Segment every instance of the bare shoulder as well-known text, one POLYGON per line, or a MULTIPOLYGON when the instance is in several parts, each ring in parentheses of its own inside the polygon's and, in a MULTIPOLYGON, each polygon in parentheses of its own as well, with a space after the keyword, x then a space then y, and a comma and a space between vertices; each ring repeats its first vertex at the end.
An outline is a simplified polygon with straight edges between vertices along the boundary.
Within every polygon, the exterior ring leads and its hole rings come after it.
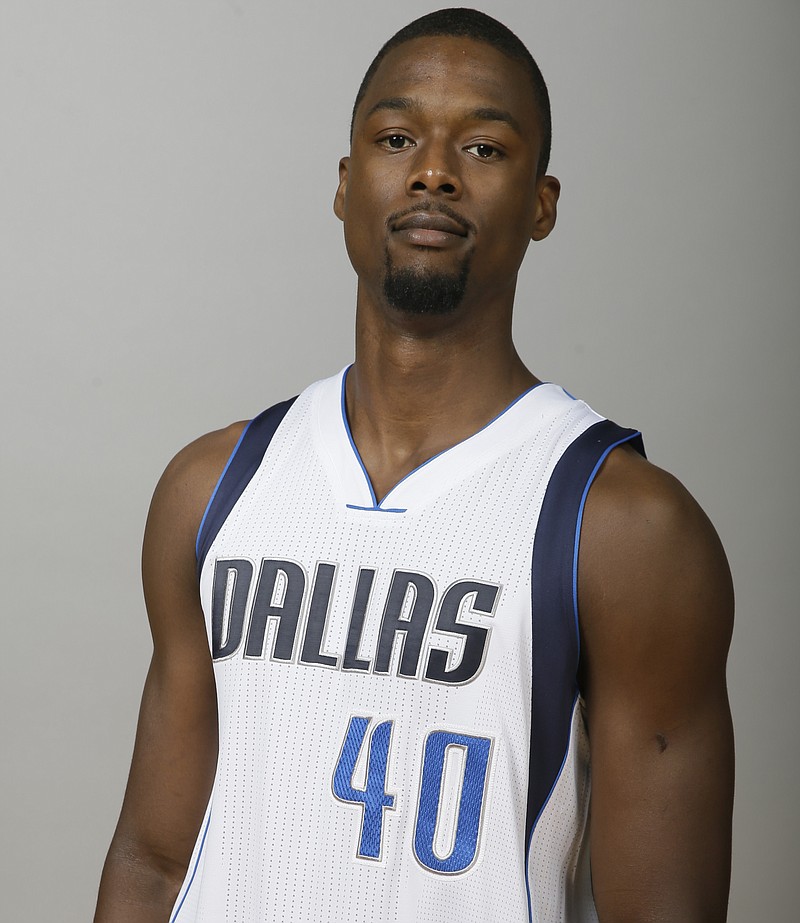
POLYGON ((148 529, 159 526, 164 518, 168 519, 171 529, 198 527, 204 511, 216 484, 246 425, 246 421, 239 421, 221 429, 203 435, 180 450, 168 464, 155 489, 148 519, 148 529))
POLYGON ((142 555, 142 571, 145 596, 152 626, 164 621, 164 615, 172 622, 178 618, 177 613, 188 612, 193 619, 198 606, 195 551, 195 541, 204 512, 218 480, 246 425, 240 421, 222 429, 204 435, 183 448, 168 464, 155 489, 146 524, 142 555))
POLYGON ((610 454, 591 488, 587 502, 584 529, 587 546, 602 538, 604 545, 612 535, 618 543, 644 541, 648 546, 676 540, 695 542, 694 551, 705 545, 719 545, 715 531, 705 514, 686 488, 672 475, 646 460, 632 449, 623 446, 610 454))
POLYGON ((701 658, 724 668, 732 628, 733 590, 726 556, 713 525, 694 498, 676 478, 646 460, 627 447, 612 451, 588 494, 581 536, 579 572, 580 616, 588 660, 619 667, 624 662, 648 669, 656 662, 678 666, 689 665, 701 658), (626 638, 626 645, 618 644, 621 635, 626 638))
POLYGON ((162 506, 173 507, 176 512, 192 520, 196 519, 198 524, 210 496, 246 425, 246 421, 239 421, 221 429, 203 435, 180 450, 168 464, 156 488, 153 499, 153 506, 157 509, 162 506))

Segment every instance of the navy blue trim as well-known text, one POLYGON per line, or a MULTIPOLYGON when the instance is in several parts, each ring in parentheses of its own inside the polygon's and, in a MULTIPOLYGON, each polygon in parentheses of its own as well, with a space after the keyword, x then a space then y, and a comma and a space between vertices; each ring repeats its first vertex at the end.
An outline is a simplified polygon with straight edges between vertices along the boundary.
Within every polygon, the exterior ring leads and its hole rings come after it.
POLYGON ((214 503, 217 494, 231 464, 238 451, 239 448, 254 420, 250 420, 244 427, 236 444, 228 459, 224 468, 217 482, 204 512, 198 531, 195 544, 196 558, 200 557, 200 543, 201 537, 204 533, 204 527, 210 511, 214 503))
POLYGON ((296 399, 296 397, 275 405, 254 418, 245 428, 224 469, 211 496, 199 528, 196 544, 198 575, 213 541, 233 507, 260 465, 267 448, 284 417, 296 399))
POLYGON ((572 715, 579 691, 577 677, 580 649, 577 615, 577 561, 581 522, 588 490, 609 452, 621 443, 629 443, 644 456, 641 434, 605 420, 592 425, 568 447, 555 467, 545 494, 534 541, 532 567, 532 620, 533 642, 531 734, 527 820, 528 844, 540 815, 562 770, 568 749, 572 715))

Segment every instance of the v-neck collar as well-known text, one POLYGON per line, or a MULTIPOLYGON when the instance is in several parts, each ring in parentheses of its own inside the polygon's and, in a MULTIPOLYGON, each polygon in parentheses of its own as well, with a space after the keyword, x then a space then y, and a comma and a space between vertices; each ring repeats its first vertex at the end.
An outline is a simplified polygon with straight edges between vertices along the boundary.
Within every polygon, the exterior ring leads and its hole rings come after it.
POLYGON ((313 408, 315 441, 326 466, 338 499, 346 509, 364 513, 403 514, 421 507, 473 471, 522 441, 531 431, 530 426, 520 425, 533 412, 537 417, 534 407, 538 396, 554 388, 563 398, 568 396, 560 387, 547 383, 538 383, 517 397, 495 417, 470 436, 426 460, 398 481, 379 503, 351 432, 346 410, 345 393, 346 376, 351 366, 347 366, 338 375, 318 383, 313 408))

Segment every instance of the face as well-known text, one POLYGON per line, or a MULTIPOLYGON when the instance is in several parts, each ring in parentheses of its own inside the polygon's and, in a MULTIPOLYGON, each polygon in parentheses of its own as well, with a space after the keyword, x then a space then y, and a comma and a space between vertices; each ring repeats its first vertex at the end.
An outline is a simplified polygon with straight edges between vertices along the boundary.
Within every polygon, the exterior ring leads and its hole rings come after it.
POLYGON ((536 177, 540 140, 538 114, 525 67, 485 43, 460 38, 436 37, 412 40, 390 51, 381 63, 356 113, 350 157, 342 159, 334 210, 344 223, 347 251, 359 278, 359 298, 403 308, 394 295, 413 301, 427 293, 432 307, 444 305, 448 311, 501 299, 511 304, 519 266, 530 241, 545 238, 554 225, 559 186, 554 177, 536 177), (457 295, 447 300, 447 291, 457 295))

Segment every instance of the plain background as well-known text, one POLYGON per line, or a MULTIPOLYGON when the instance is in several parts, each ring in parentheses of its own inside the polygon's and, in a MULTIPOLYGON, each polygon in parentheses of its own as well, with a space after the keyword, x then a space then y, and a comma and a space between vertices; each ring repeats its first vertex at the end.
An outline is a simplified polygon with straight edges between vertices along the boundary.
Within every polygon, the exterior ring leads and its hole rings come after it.
MULTIPOLYGON (((2 489, 3 632, 0 895, 2 919, 71 923, 90 919, 100 870, 121 801, 150 645, 139 588, 139 546, 150 493, 167 460, 201 432, 247 417, 341 367, 351 358, 354 280, 330 206, 355 90, 372 56, 390 33, 433 6, 420 3, 297 2, 279 6, 253 0, 70 0, 4 0, 0 14, 0 371, 3 392, 2 489)), ((715 522, 731 559, 739 611, 728 674, 739 752, 731 917, 733 923, 794 920, 798 863, 797 572, 797 411, 800 268, 800 132, 798 128, 800 5, 795 0, 545 1, 482 4, 519 34, 537 57, 551 89, 556 131, 551 171, 564 183, 558 226, 550 239, 531 248, 519 283, 515 334, 522 355, 538 376, 558 381, 619 422, 643 429, 651 459, 683 479, 715 522)))

